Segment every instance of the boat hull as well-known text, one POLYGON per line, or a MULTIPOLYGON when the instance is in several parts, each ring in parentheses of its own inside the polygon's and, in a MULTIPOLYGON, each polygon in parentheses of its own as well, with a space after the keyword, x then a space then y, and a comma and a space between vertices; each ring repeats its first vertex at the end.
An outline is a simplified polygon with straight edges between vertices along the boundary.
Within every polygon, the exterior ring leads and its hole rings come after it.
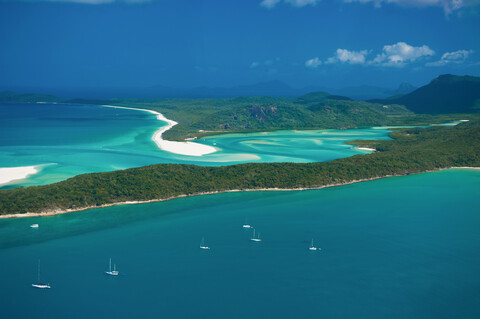
POLYGON ((50 289, 51 287, 50 285, 44 284, 32 284, 32 287, 40 289, 50 289))

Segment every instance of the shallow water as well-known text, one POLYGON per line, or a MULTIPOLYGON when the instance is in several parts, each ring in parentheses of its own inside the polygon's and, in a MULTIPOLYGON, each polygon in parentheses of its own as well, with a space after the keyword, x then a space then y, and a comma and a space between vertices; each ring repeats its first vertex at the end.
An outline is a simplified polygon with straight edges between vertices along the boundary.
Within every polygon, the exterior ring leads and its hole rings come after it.
POLYGON ((471 170, 450 170, 433 173, 391 178, 319 190, 287 192, 245 192, 193 197, 158 203, 114 207, 42 218, 0 220, 0 281, 2 285, 0 304, 2 318, 336 318, 480 318, 480 231, 480 199, 477 195, 480 188, 480 172, 471 170), (42 279, 53 286, 47 291, 35 289, 30 286, 36 279, 38 258, 42 264, 42 279), (262 243, 250 242, 251 231, 241 228, 246 220, 261 233, 262 243), (116 263, 121 275, 115 278, 104 275, 110 256, 116 263), (307 250, 312 237, 322 250, 314 252, 307 250), (199 250, 202 235, 211 251, 199 250), (37 230, 27 227, 34 223, 41 224, 37 230))
POLYGON ((388 130, 372 128, 349 130, 279 131, 266 133, 234 134, 208 137, 198 142, 216 146, 219 152, 199 157, 179 155, 160 150, 151 139, 155 131, 165 123, 157 120, 155 115, 143 111, 124 109, 119 109, 90 105, 46 104, 0 104, 0 167, 12 167, 40 165, 40 172, 23 180, 11 183, 2 188, 47 184, 85 173, 109 171, 162 163, 179 163, 205 165, 226 165, 249 162, 311 162, 326 161, 369 152, 353 149, 343 142, 359 139, 388 139, 388 130))

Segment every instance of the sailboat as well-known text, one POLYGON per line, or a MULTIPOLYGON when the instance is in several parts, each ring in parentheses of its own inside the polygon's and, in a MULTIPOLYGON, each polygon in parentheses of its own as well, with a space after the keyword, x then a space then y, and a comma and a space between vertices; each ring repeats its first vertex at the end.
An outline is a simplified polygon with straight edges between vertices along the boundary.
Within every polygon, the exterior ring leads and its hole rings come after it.
POLYGON ((245 228, 252 228, 252 226, 251 225, 247 223, 247 219, 245 219, 245 225, 244 223, 242 227, 245 228))
POLYGON ((204 237, 203 236, 200 244, 200 249, 208 250, 211 248, 207 246, 206 247, 205 242, 204 237))
POLYGON ((32 288, 33 287, 41 289, 49 289, 52 287, 48 284, 44 284, 40 282, 40 259, 38 262, 38 266, 37 283, 32 284, 32 288))
POLYGON ((39 228, 39 224, 33 224, 29 226, 32 228, 39 228))
POLYGON ((263 240, 260 239, 260 234, 259 232, 257 236, 256 237, 256 233, 254 228, 252 238, 250 240, 255 242, 259 242, 263 240))
POLYGON ((118 276, 119 274, 120 273, 116 270, 116 266, 115 263, 112 271, 112 261, 110 257, 109 262, 109 271, 106 271, 104 272, 108 275, 114 276, 118 276))
POLYGON ((311 251, 321 250, 321 249, 314 246, 313 242, 313 238, 312 237, 311 243, 308 249, 311 251))

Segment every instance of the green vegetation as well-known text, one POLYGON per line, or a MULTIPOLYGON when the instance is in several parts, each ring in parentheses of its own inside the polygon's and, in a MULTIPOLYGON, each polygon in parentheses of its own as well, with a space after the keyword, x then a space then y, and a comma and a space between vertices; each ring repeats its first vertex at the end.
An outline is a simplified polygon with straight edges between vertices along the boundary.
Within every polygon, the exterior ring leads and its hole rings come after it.
POLYGON ((447 74, 440 76, 433 80, 427 85, 420 88, 406 95, 384 99, 370 100, 374 103, 391 104, 397 104, 404 105, 416 113, 430 113, 434 114, 443 113, 461 113, 478 112, 480 109, 480 77, 468 76, 456 76, 447 74))
POLYGON ((263 131, 283 129, 342 129, 366 126, 395 124, 400 120, 396 117, 407 117, 413 114, 403 106, 392 106, 385 108, 380 104, 346 100, 341 97, 328 95, 328 93, 321 92, 319 93, 312 93, 296 99, 286 98, 258 97, 243 97, 223 99, 164 99, 142 100, 118 100, 110 102, 119 105, 154 110, 179 123, 164 134, 166 139, 175 140, 182 140, 188 137, 199 137, 209 134, 252 131, 263 131))
POLYGON ((237 189, 287 188, 316 188, 327 185, 351 182, 355 180, 376 178, 392 175, 403 175, 456 166, 480 166, 480 120, 461 124, 455 127, 440 127, 403 129, 392 133, 393 141, 368 141, 365 145, 374 145, 379 152, 366 155, 362 155, 321 163, 276 163, 260 164, 254 163, 220 167, 201 167, 192 165, 172 164, 163 164, 112 172, 80 175, 55 184, 7 190, 0 190, 0 214, 39 212, 60 209, 76 209, 126 201, 164 199, 176 196, 237 189))

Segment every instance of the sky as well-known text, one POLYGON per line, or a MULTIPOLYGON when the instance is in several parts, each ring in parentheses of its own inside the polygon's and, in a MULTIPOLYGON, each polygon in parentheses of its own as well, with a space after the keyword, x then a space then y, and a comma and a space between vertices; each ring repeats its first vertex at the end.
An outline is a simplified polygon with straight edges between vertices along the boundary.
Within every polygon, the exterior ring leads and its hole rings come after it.
POLYGON ((28 87, 33 88, 75 87, 88 88, 164 86, 182 88, 201 86, 226 87, 278 80, 297 88, 311 86, 338 88, 361 85, 371 85, 394 88, 404 81, 420 87, 438 75, 447 73, 480 76, 480 0, 150 0, 0 0, 0 88, 28 87))

